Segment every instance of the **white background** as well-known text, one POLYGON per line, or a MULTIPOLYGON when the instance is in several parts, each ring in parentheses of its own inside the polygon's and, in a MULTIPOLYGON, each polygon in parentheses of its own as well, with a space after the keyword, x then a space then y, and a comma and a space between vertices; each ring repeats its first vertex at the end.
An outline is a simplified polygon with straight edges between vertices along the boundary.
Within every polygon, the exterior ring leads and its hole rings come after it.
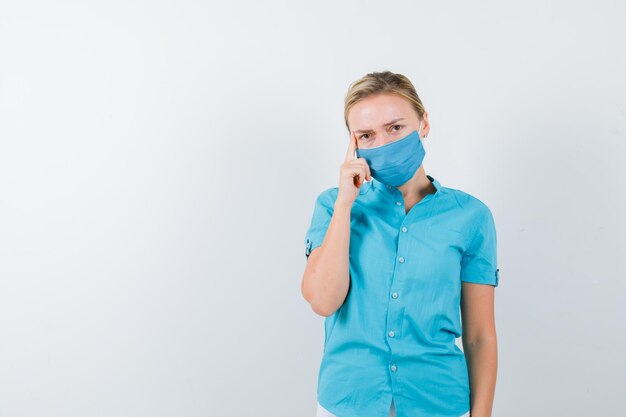
POLYGON ((343 98, 351 82, 371 71, 391 70, 410 77, 431 117, 424 168, 445 186, 464 190, 490 206, 497 225, 500 280, 495 294, 499 357, 494 416, 611 416, 623 414, 626 377, 624 306, 626 114, 625 4, 619 1, 432 2, 396 1, 213 1, 13 1, 0 2, 0 417, 45 416, 221 416, 314 417, 317 373, 323 345, 323 318, 314 314, 299 292, 304 264, 304 236, 318 192, 336 184, 348 137, 343 122, 343 98))

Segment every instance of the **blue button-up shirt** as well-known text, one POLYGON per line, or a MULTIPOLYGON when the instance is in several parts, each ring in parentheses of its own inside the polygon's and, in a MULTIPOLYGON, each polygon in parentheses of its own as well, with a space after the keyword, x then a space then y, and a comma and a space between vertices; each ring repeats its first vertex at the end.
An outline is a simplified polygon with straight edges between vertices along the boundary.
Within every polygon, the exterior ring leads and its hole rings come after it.
MULTIPOLYGON (((387 417, 393 399, 398 417, 458 417, 470 410, 469 376, 464 353, 455 343, 455 338, 461 337, 460 302, 462 281, 498 286, 495 225, 490 209, 476 197, 456 189, 444 187, 432 176, 426 175, 436 188, 436 193, 426 195, 406 213, 403 195, 396 187, 388 186, 375 179, 363 184, 351 210, 351 231, 349 251, 350 286, 345 301, 338 310, 324 320, 325 336, 323 354, 318 377, 317 400, 327 410, 340 417, 387 417)), ((306 256, 323 242, 338 193, 338 186, 322 191, 316 198, 312 219, 305 237, 306 256)))

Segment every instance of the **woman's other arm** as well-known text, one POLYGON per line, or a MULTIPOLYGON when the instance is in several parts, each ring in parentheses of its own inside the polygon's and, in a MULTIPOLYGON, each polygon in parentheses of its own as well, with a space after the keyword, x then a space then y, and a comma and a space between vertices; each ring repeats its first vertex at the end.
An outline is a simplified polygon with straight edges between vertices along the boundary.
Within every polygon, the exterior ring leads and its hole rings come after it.
POLYGON ((467 282, 462 282, 461 312, 463 319, 463 328, 462 341, 470 378, 471 412, 471 417, 491 417, 495 390, 497 370, 497 342, 494 315, 494 286, 467 282))

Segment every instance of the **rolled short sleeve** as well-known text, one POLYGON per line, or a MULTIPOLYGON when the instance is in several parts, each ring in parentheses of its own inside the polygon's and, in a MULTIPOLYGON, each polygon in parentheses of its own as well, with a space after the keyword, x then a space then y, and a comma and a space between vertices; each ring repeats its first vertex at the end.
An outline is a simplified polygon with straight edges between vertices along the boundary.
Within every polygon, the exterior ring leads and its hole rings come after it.
POLYGON ((314 207, 313 213, 309 227, 305 235, 305 255, 307 259, 312 250, 321 245, 324 238, 334 211, 334 203, 336 199, 338 188, 334 187, 326 190, 320 193, 316 199, 314 207))
POLYGON ((488 284, 497 287, 499 279, 497 264, 497 238, 495 225, 493 215, 487 206, 482 206, 481 212, 477 219, 473 234, 470 237, 470 243, 467 249, 463 254, 461 262, 461 281, 484 284, 488 284))

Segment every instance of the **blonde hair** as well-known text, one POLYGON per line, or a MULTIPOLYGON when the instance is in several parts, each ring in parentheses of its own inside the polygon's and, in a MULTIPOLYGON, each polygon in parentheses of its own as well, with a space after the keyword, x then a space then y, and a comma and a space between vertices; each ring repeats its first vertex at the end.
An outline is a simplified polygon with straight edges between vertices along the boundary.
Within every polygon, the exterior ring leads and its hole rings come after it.
POLYGON ((350 84, 348 91, 345 98, 344 113, 344 118, 346 127, 349 132, 348 115, 349 111, 353 105, 365 98, 375 94, 388 93, 395 94, 406 99, 417 113, 419 119, 422 120, 425 110, 423 104, 410 80, 405 76, 401 74, 388 71, 369 73, 350 84))

